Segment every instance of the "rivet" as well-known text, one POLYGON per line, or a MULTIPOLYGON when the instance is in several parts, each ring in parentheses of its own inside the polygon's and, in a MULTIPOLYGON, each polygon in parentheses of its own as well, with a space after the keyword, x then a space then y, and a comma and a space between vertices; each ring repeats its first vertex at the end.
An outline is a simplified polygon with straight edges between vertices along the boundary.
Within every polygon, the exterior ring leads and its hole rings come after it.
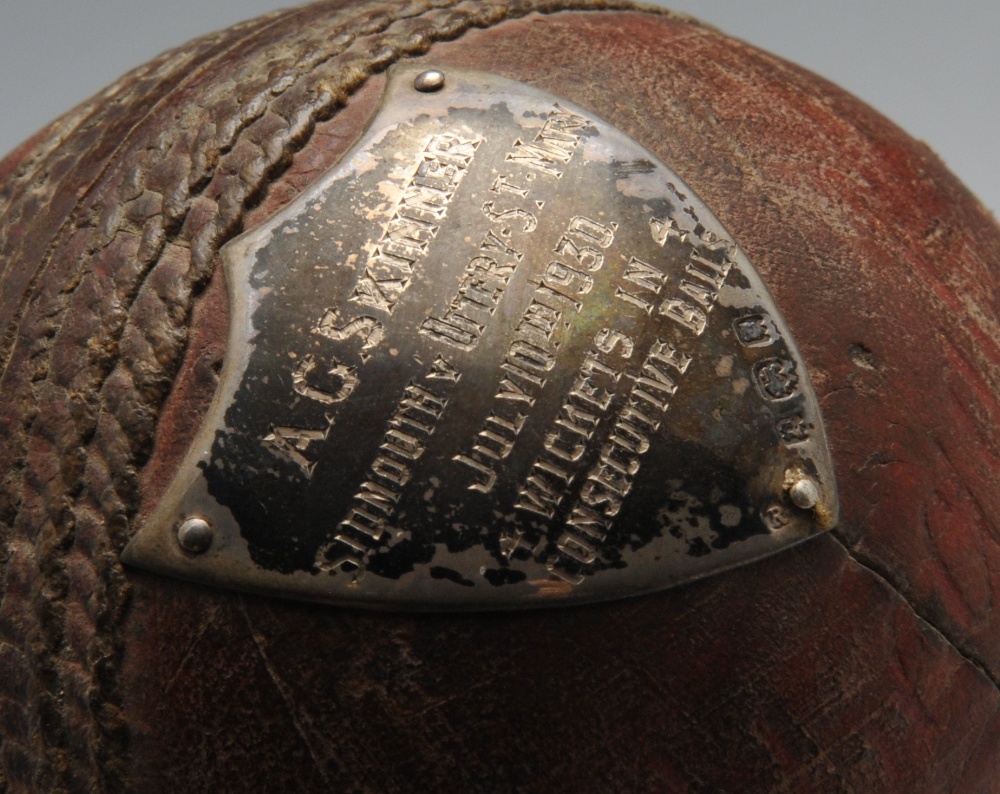
POLYGON ((815 481, 807 477, 800 477, 793 482, 788 489, 789 496, 793 504, 797 507, 804 510, 809 510, 813 508, 818 504, 820 497, 819 489, 815 481))
POLYGON ((213 530, 211 526, 205 519, 198 517, 193 517, 185 520, 178 529, 177 534, 178 542, 182 549, 193 554, 201 554, 209 548, 213 539, 213 530))
POLYGON ((421 73, 414 79, 414 87, 417 91, 429 93, 438 91, 445 86, 445 76, 443 72, 431 69, 421 73))

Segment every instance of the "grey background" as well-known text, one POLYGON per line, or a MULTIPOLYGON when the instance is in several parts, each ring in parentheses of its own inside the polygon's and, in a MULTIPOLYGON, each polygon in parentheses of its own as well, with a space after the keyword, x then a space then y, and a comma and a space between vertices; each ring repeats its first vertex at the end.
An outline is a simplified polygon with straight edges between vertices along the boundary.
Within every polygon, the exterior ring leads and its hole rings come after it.
MULTIPOLYGON (((928 143, 995 213, 1000 209, 1000 109, 996 85, 1000 78, 1000 2, 989 0, 827 0, 665 0, 656 4, 694 15, 735 36, 801 64, 843 86, 928 143)), ((105 86, 122 73, 162 51, 201 34, 294 3, 271 0, 0 0, 0 152, 8 151, 42 125, 105 86)))

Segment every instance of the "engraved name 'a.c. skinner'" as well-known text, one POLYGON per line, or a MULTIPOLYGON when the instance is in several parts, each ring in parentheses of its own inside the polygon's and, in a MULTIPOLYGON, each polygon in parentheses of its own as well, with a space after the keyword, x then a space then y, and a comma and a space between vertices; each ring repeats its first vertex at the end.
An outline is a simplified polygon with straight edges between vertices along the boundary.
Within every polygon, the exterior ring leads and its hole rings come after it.
POLYGON ((448 207, 470 166, 482 139, 443 134, 433 136, 420 154, 416 170, 404 189, 402 198, 366 266, 350 299, 390 315, 409 285, 416 263, 426 257, 431 241, 435 238, 446 215, 448 207))

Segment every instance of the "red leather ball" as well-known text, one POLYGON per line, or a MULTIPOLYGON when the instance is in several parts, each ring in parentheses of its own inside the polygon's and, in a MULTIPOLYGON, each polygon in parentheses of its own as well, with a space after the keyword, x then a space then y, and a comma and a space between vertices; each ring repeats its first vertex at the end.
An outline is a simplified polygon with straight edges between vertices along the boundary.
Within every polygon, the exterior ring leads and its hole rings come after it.
POLYGON ((688 18, 608 0, 386 0, 373 4, 333 0, 261 18, 164 54, 42 131, 0 163, 0 784, 14 791, 255 791, 337 789, 352 791, 989 791, 1000 783, 1000 440, 1000 227, 928 148, 829 82, 688 18), (841 514, 837 529, 765 560, 662 593, 589 606, 502 614, 381 614, 218 590, 124 567, 120 552, 164 494, 212 401, 226 348, 229 307, 217 252, 227 241, 266 222, 340 159, 377 111, 390 65, 410 61, 487 71, 535 86, 606 119, 669 165, 717 215, 766 281, 802 353, 822 408, 839 485, 841 514))

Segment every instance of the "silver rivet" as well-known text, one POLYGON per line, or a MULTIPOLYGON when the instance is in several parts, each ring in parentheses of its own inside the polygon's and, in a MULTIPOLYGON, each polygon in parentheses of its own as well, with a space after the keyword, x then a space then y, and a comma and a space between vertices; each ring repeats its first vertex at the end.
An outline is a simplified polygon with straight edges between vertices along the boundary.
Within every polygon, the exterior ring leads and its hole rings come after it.
POLYGON ((182 549, 190 553, 197 554, 205 552, 211 545, 213 538, 213 531, 211 525, 204 519, 197 517, 192 517, 184 521, 178 529, 177 536, 178 542, 182 549))
POLYGON ((818 504, 820 497, 819 489, 815 481, 807 477, 800 477, 791 484, 788 490, 789 496, 793 504, 797 507, 804 510, 809 510, 813 508, 818 504))
POLYGON ((445 76, 443 72, 431 69, 421 73, 414 79, 414 87, 417 91, 426 92, 436 92, 445 86, 445 76))

